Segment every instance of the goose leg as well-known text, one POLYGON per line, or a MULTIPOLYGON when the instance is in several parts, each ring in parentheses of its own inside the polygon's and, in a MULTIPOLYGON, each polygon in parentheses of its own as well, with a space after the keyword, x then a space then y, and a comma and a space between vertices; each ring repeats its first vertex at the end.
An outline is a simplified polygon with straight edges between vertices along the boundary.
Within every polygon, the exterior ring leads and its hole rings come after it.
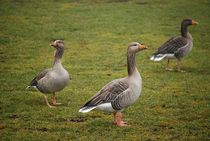
POLYGON ((117 121, 116 112, 112 113, 114 114, 114 125, 117 125, 117 121))
POLYGON ((174 70, 169 67, 170 60, 168 58, 167 64, 165 70, 170 71, 174 70))
POLYGON ((47 105, 51 108, 55 108, 55 107, 50 105, 49 103, 46 95, 44 95, 44 98, 47 105))
POLYGON ((57 103, 56 101, 56 97, 54 92, 52 98, 52 105, 56 106, 57 105, 61 105, 61 103, 57 103))
POLYGON ((179 59, 177 59, 177 71, 181 72, 185 72, 183 69, 182 71, 180 67, 181 65, 181 60, 179 59))
POLYGON ((127 122, 122 121, 122 113, 121 112, 117 112, 116 114, 115 112, 116 125, 119 126, 128 126, 127 123, 127 122))

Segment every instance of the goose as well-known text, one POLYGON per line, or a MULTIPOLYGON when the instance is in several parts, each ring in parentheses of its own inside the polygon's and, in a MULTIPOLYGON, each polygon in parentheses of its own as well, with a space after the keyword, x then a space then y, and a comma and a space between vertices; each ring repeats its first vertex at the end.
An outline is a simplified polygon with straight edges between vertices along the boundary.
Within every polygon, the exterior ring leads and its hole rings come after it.
POLYGON ((127 126, 127 122, 122 121, 122 115, 121 111, 132 104, 137 100, 140 95, 142 87, 142 79, 139 72, 138 71, 135 62, 135 54, 138 52, 147 48, 146 46, 137 42, 132 42, 134 43, 129 44, 127 51, 127 66, 128 76, 124 77, 125 78, 116 79, 112 81, 107 84, 94 96, 85 104, 80 108, 79 112, 86 113, 94 109, 98 109, 104 111, 114 113, 114 124, 118 126, 127 126))
POLYGON ((169 60, 172 59, 177 59, 177 71, 185 72, 180 69, 181 63, 181 59, 185 56, 192 50, 193 46, 193 39, 191 35, 188 31, 188 26, 193 25, 197 25, 198 23, 197 21, 190 19, 184 19, 181 24, 181 36, 177 37, 173 37, 171 38, 167 41, 160 47, 158 49, 151 57, 150 60, 155 61, 160 61, 165 58, 168 59, 166 69, 167 70, 172 71, 170 70, 174 70, 169 67, 169 60))
POLYGON ((43 93, 46 104, 51 108, 56 107, 54 106, 59 105, 62 103, 57 103, 55 93, 62 90, 68 83, 69 81, 69 76, 68 72, 64 69, 61 63, 61 59, 63 55, 64 51, 64 42, 61 40, 55 40, 50 46, 54 47, 56 50, 54 58, 54 62, 52 68, 43 70, 41 73, 40 73, 32 80, 27 88, 27 89, 32 87, 38 90, 42 93, 43 93), (49 104, 46 94, 50 94, 51 93, 53 94, 52 99, 52 105, 49 104))

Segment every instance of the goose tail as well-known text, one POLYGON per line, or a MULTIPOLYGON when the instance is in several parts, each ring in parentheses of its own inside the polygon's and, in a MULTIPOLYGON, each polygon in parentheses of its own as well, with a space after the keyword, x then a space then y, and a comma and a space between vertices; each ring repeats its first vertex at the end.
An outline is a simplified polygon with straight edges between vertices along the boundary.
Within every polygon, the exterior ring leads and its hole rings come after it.
POLYGON ((90 112, 92 110, 96 108, 97 107, 89 107, 88 106, 80 108, 79 112, 84 113, 90 112))
POLYGON ((33 89, 37 90, 39 89, 35 86, 28 86, 24 89, 28 90, 33 89))
POLYGON ((25 89, 27 90, 31 88, 31 86, 27 86, 25 89))
POLYGON ((150 60, 153 61, 160 61, 166 57, 166 54, 156 54, 158 55, 154 55, 150 57, 150 60))

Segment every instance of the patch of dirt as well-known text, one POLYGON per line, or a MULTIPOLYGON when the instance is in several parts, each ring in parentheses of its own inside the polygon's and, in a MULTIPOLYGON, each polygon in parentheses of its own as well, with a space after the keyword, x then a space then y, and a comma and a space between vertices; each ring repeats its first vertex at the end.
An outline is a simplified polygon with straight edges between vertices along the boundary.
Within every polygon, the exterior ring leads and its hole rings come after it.
POLYGON ((8 127, 4 124, 0 124, 0 130, 7 128, 8 127))
POLYGON ((44 127, 45 128, 39 128, 36 130, 44 132, 48 131, 48 129, 44 127))
POLYGON ((28 128, 22 128, 25 130, 36 131, 47 132, 49 129, 45 127, 39 128, 32 128, 28 127, 30 128, 26 127, 28 128))
POLYGON ((84 117, 73 117, 69 118, 64 118, 58 119, 58 121, 69 122, 77 122, 75 123, 85 122, 87 119, 84 117))
POLYGON ((11 119, 15 119, 19 118, 18 115, 14 114, 12 115, 10 115, 9 118, 11 119))
POLYGON ((8 118, 11 119, 15 120, 16 119, 21 119, 25 121, 28 121, 29 119, 30 118, 24 115, 11 114, 13 115, 9 115, 8 118))

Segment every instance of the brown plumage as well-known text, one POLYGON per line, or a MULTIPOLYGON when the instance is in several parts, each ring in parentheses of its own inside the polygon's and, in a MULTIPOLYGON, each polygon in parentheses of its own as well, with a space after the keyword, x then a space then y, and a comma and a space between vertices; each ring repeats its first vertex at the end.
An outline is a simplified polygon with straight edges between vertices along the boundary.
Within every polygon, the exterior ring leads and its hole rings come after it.
POLYGON ((136 42, 132 42, 128 47, 127 54, 128 76, 124 77, 125 78, 116 79, 110 82, 106 85, 94 96, 80 108, 79 112, 85 113, 90 111, 96 108, 97 109, 109 112, 113 112, 114 114, 114 123, 119 126, 126 126, 127 124, 121 120, 122 117, 121 110, 129 106, 135 102, 138 98, 140 96, 141 90, 141 84, 142 82, 141 77, 136 67, 135 60, 135 54, 141 50, 146 49, 146 46, 140 44, 136 42))
POLYGON ((53 93, 52 102, 53 105, 57 105, 60 104, 56 102, 55 92, 57 92, 61 90, 66 86, 69 81, 69 76, 68 72, 64 69, 61 63, 61 59, 63 55, 64 51, 64 42, 61 40, 56 40, 50 45, 52 46, 56 49, 54 62, 52 68, 43 70, 41 73, 40 73, 32 80, 27 88, 29 88, 31 87, 35 88, 44 94, 45 101, 46 103, 50 108, 53 107, 53 106, 49 104, 46 94, 53 93))
POLYGON ((191 19, 184 19, 181 24, 181 36, 179 37, 173 37, 171 38, 162 45, 158 49, 152 56, 150 59, 150 60, 155 61, 160 61, 165 58, 168 59, 168 63, 167 64, 166 70, 171 70, 169 67, 169 59, 177 59, 177 70, 180 71, 180 64, 181 58, 182 58, 186 55, 192 50, 193 44, 193 40, 191 34, 188 32, 187 27, 191 25, 195 25, 199 24, 195 21, 191 19))

